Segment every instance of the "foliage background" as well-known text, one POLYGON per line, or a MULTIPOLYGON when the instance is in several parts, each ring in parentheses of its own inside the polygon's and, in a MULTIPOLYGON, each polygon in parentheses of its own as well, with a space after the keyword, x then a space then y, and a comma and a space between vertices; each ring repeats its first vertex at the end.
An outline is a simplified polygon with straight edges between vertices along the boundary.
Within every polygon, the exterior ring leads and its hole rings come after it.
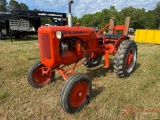
MULTIPOLYGON (((116 6, 109 6, 111 7, 107 9, 103 9, 102 11, 97 12, 93 14, 86 14, 81 17, 82 18, 78 18, 75 16, 73 16, 73 23, 75 26, 76 22, 80 22, 82 26, 95 27, 103 28, 102 27, 108 22, 111 17, 114 17, 118 25, 119 24, 124 24, 125 17, 130 16, 132 17, 130 27, 134 28, 135 29, 160 29, 160 3, 159 1, 156 5, 154 10, 151 10, 147 11, 143 8, 141 9, 137 8, 133 8, 132 6, 121 9, 121 11, 116 11, 118 10, 114 7, 116 6)), ((27 10, 30 8, 26 5, 27 4, 22 2, 20 3, 15 0, 10 0, 8 4, 6 0, 0 0, 0 12, 3 12, 12 10, 21 9, 27 10)), ((42 24, 52 24, 51 20, 49 18, 47 19, 42 19, 42 24)), ((34 10, 39 10, 35 8, 34 10)))

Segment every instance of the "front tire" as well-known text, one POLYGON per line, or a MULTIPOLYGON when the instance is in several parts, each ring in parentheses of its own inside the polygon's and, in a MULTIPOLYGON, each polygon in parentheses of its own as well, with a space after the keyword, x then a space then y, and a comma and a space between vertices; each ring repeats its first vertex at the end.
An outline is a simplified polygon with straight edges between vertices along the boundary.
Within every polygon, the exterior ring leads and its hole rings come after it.
POLYGON ((64 85, 61 92, 60 97, 60 103, 64 111, 68 113, 72 114, 79 111, 80 110, 89 102, 92 88, 92 85, 90 80, 87 75, 79 73, 77 73, 70 77, 64 85))
POLYGON ((30 85, 36 88, 40 88, 43 87, 48 84, 52 82, 53 81, 54 81, 55 72, 52 72, 50 71, 47 76, 46 74, 42 75, 42 68, 45 67, 39 60, 38 62, 34 63, 30 68, 27 75, 27 79, 30 85))
POLYGON ((122 78, 129 77, 135 66, 137 57, 137 47, 136 43, 132 40, 126 40, 122 41, 122 42, 118 48, 118 49, 115 56, 114 65, 114 71, 118 77, 122 78))

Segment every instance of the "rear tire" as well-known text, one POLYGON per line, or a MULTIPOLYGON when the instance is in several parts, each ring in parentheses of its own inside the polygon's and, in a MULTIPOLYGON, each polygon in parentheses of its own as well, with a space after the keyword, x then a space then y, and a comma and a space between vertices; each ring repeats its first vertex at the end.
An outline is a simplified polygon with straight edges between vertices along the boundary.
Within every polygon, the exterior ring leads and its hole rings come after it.
POLYGON ((36 88, 40 88, 43 87, 48 84, 52 82, 53 81, 54 81, 55 72, 49 72, 49 73, 47 76, 46 74, 42 76, 42 68, 45 67, 39 60, 38 62, 34 63, 30 68, 27 75, 27 79, 30 85, 36 88))
POLYGON ((96 55, 95 53, 95 57, 93 59, 87 60, 87 59, 91 58, 91 54, 87 54, 89 55, 85 55, 87 56, 85 57, 87 61, 83 64, 88 68, 90 68, 98 66, 102 58, 102 56, 100 55, 96 55))
POLYGON ((15 38, 18 39, 20 38, 20 34, 15 34, 15 38))
POLYGON ((132 40, 126 40, 122 41, 122 42, 118 48, 118 49, 115 56, 114 65, 114 71, 119 78, 122 78, 129 77, 135 66, 137 57, 137 47, 136 43, 132 40))
POLYGON ((27 38, 27 35, 24 33, 23 32, 20 36, 20 38, 25 39, 27 38))
POLYGON ((77 73, 70 77, 64 85, 61 92, 60 97, 60 103, 64 111, 68 113, 72 114, 79 111, 80 110, 89 102, 92 88, 92 85, 90 80, 87 75, 79 73, 77 73))

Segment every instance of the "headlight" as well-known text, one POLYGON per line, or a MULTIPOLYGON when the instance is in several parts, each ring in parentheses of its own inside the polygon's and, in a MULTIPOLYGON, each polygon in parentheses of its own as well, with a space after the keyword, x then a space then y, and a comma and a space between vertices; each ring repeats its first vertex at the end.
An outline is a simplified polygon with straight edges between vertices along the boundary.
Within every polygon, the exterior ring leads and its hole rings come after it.
POLYGON ((61 31, 57 31, 56 34, 57 39, 61 39, 63 37, 63 33, 61 31))

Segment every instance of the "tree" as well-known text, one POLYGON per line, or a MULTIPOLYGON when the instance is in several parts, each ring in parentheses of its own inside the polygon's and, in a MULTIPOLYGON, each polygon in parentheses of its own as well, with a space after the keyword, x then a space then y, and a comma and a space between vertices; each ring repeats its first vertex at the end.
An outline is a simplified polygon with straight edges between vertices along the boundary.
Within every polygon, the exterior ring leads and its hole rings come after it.
POLYGON ((43 25, 47 24, 54 25, 50 18, 46 17, 45 18, 41 18, 41 25, 43 25))
POLYGON ((84 14, 86 15, 82 16, 83 17, 77 20, 77 21, 81 23, 81 25, 85 26, 89 26, 88 27, 93 25, 89 24, 94 20, 93 17, 93 15, 91 14, 84 14))
POLYGON ((17 1, 13 0, 10 0, 9 5, 9 9, 10 11, 20 9, 20 5, 17 1))
POLYGON ((110 10, 106 9, 103 9, 100 15, 99 22, 100 20, 100 24, 99 27, 101 28, 105 26, 109 21, 110 17, 111 19, 110 14, 110 10))
POLYGON ((146 20, 145 15, 145 10, 143 7, 142 9, 134 8, 132 6, 130 7, 126 7, 121 10, 121 12, 120 12, 123 17, 124 20, 126 18, 124 17, 130 16, 131 18, 130 28, 131 27, 132 27, 136 29, 140 29, 145 28, 145 18, 146 20))
MULTIPOLYGON (((76 25, 77 21, 77 17, 74 16, 72 17, 73 25, 76 25)), ((67 18, 67 20, 68 20, 68 19, 67 18)))
POLYGON ((155 10, 155 14, 157 27, 159 27, 160 30, 160 1, 159 1, 156 6, 155 10))
POLYGON ((6 12, 7 10, 7 4, 8 4, 6 0, 0 0, 0 12, 6 12))
POLYGON ((108 23, 110 18, 113 17, 115 18, 117 25, 124 25, 125 19, 125 18, 129 16, 131 17, 131 21, 130 26, 131 28, 140 29, 154 29, 159 27, 160 29, 160 2, 158 2, 156 6, 155 10, 150 10, 146 12, 147 11, 143 8, 139 9, 140 8, 133 8, 132 6, 121 9, 122 10, 118 12, 115 7, 116 6, 110 6, 110 8, 108 9, 104 9, 100 12, 97 12, 93 14, 87 14, 76 20, 76 18, 73 20, 75 25, 75 20, 76 22, 80 22, 82 26, 94 27, 98 27, 101 28, 107 23, 108 23))
POLYGON ((17 9, 24 10, 29 10, 28 6, 24 3, 22 2, 20 3, 15 0, 10 0, 9 5, 10 6, 8 6, 10 11, 15 10, 19 10, 17 9))
POLYGON ((34 7, 33 11, 41 11, 39 10, 35 8, 34 7))
POLYGON ((117 11, 114 5, 111 5, 110 8, 110 12, 113 13, 117 12, 117 11))
POLYGON ((145 15, 145 28, 148 29, 157 29, 156 20, 155 14, 155 10, 150 10, 146 12, 145 15))
POLYGON ((19 6, 20 4, 20 9, 23 10, 29 10, 28 6, 24 3, 20 3, 19 6))

